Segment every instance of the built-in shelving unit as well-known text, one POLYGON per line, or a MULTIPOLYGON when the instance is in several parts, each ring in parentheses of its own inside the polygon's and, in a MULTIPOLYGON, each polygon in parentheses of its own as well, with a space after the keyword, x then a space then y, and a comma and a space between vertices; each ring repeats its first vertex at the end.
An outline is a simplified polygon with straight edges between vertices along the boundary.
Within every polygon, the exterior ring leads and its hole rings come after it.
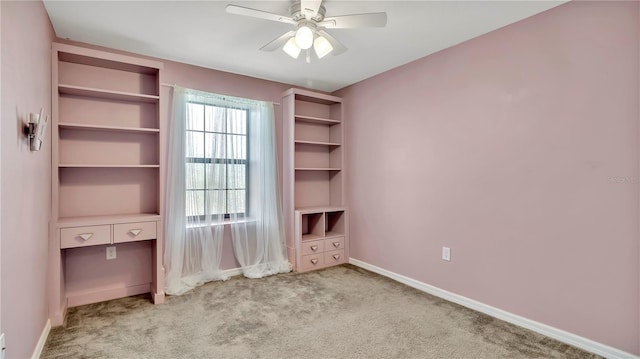
POLYGON ((348 255, 348 210, 345 203, 344 183, 345 179, 344 160, 344 134, 342 98, 300 89, 291 89, 283 94, 284 142, 283 146, 285 155, 283 168, 285 193, 284 203, 288 253, 295 271, 306 271, 346 262, 348 255))
MULTIPOLYGON (((161 128, 159 119, 161 71, 162 63, 149 60, 63 44, 54 44, 52 56, 52 167, 52 220, 50 240, 50 280, 52 284, 50 310, 53 325, 61 325, 67 305, 77 305, 111 299, 122 296, 150 292, 155 303, 164 301, 164 270, 162 264, 161 181, 161 128), (73 291, 66 291, 64 263, 65 251, 77 248, 152 240, 153 278, 151 283, 140 283, 133 288, 112 286, 98 291, 81 287, 75 282, 73 291)), ((104 281, 110 273, 102 273, 100 280, 104 281)))

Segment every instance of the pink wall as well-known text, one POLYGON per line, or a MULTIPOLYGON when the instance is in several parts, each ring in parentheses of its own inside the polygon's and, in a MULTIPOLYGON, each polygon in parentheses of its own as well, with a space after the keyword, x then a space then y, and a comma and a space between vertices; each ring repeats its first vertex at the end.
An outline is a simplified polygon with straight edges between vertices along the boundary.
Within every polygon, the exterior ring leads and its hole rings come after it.
MULTIPOLYGON (((292 86, 279 83, 233 74, 165 60, 161 60, 165 66, 162 72, 163 82, 174 84, 184 87, 233 96, 269 101, 280 102, 281 94, 292 86)), ((87 262, 95 264, 80 271, 73 271, 66 274, 67 288, 71 287, 75 291, 81 291, 81 288, 107 288, 114 285, 134 286, 151 281, 151 272, 147 272, 142 276, 126 276, 122 269, 129 267, 132 261, 136 261, 140 267, 146 267, 151 268, 151 257, 137 247, 137 252, 129 251, 125 244, 119 244, 117 250, 121 252, 121 247, 131 253, 126 257, 119 256, 114 260, 106 261, 104 247, 99 250, 92 248, 79 248, 72 251, 67 251, 65 263, 68 268, 76 268, 87 262), (109 278, 113 278, 113 284, 103 279, 105 272, 110 273, 109 278), (100 283, 94 279, 103 277, 100 283)), ((230 235, 227 230, 223 244, 222 269, 230 269, 240 267, 234 256, 230 235)), ((168 117, 171 101, 171 89, 167 87, 161 87, 161 94, 162 101, 161 110, 161 118, 163 129, 168 127, 168 117)), ((276 114, 277 134, 280 140, 282 132, 281 108, 276 106, 275 110, 276 114)), ((58 41, 110 51, 99 47, 71 42, 58 39, 58 41)), ((151 243, 145 243, 148 248, 147 252, 151 254, 151 243)), ((165 130, 164 140, 168 140, 168 134, 165 130)), ((110 50, 120 53, 120 51, 110 50)))
POLYGON ((347 128, 352 257, 487 304, 635 354, 640 354, 639 339, 640 276, 639 243, 639 71, 639 2, 572 2, 341 90, 339 94, 345 97, 347 128), (452 247, 452 262, 441 261, 441 246, 452 247))
POLYGON ((2 332, 6 333, 7 358, 25 358, 31 356, 48 318, 46 273, 50 206, 51 151, 49 134, 40 152, 30 152, 25 137, 21 134, 23 123, 28 121, 29 112, 38 112, 43 106, 47 115, 51 114, 51 88, 50 45, 53 38, 53 30, 42 2, 13 2, 1 1, 0 6, 1 10, 2 62, 1 66, 2 78, 1 100, 2 104, 1 141, 1 193, 2 202, 1 219, 1 302, 2 332))

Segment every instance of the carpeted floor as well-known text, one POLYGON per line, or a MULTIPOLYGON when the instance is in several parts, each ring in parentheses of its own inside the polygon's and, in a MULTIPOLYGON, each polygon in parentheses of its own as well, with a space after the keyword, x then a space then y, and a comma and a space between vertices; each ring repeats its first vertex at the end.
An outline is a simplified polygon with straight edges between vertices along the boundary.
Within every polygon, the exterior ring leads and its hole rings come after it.
POLYGON ((598 357, 554 340, 421 292, 386 278, 350 265, 343 265, 305 274, 291 273, 260 279, 233 278, 225 282, 212 282, 181 296, 170 296, 164 305, 153 305, 146 296, 137 296, 73 308, 68 311, 65 326, 52 329, 41 358, 352 358, 594 358, 598 357))

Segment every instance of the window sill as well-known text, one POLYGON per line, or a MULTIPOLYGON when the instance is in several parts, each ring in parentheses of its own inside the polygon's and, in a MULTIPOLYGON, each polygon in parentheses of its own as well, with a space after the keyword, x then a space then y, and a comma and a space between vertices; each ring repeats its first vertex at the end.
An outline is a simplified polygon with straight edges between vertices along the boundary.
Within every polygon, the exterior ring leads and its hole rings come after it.
POLYGON ((212 223, 204 224, 187 224, 186 229, 194 228, 211 227, 228 225, 245 223, 249 223, 256 222, 257 220, 253 218, 245 218, 236 220, 226 219, 221 222, 212 223))

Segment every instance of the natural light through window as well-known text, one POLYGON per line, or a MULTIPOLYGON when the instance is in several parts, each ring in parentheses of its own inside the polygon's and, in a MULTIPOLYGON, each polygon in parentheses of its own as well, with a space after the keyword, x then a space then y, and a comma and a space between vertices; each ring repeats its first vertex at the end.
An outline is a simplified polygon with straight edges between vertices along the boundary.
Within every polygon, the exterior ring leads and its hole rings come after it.
POLYGON ((247 205, 247 110, 221 107, 190 102, 187 104, 186 153, 186 215, 191 218, 209 215, 245 214, 247 205))

